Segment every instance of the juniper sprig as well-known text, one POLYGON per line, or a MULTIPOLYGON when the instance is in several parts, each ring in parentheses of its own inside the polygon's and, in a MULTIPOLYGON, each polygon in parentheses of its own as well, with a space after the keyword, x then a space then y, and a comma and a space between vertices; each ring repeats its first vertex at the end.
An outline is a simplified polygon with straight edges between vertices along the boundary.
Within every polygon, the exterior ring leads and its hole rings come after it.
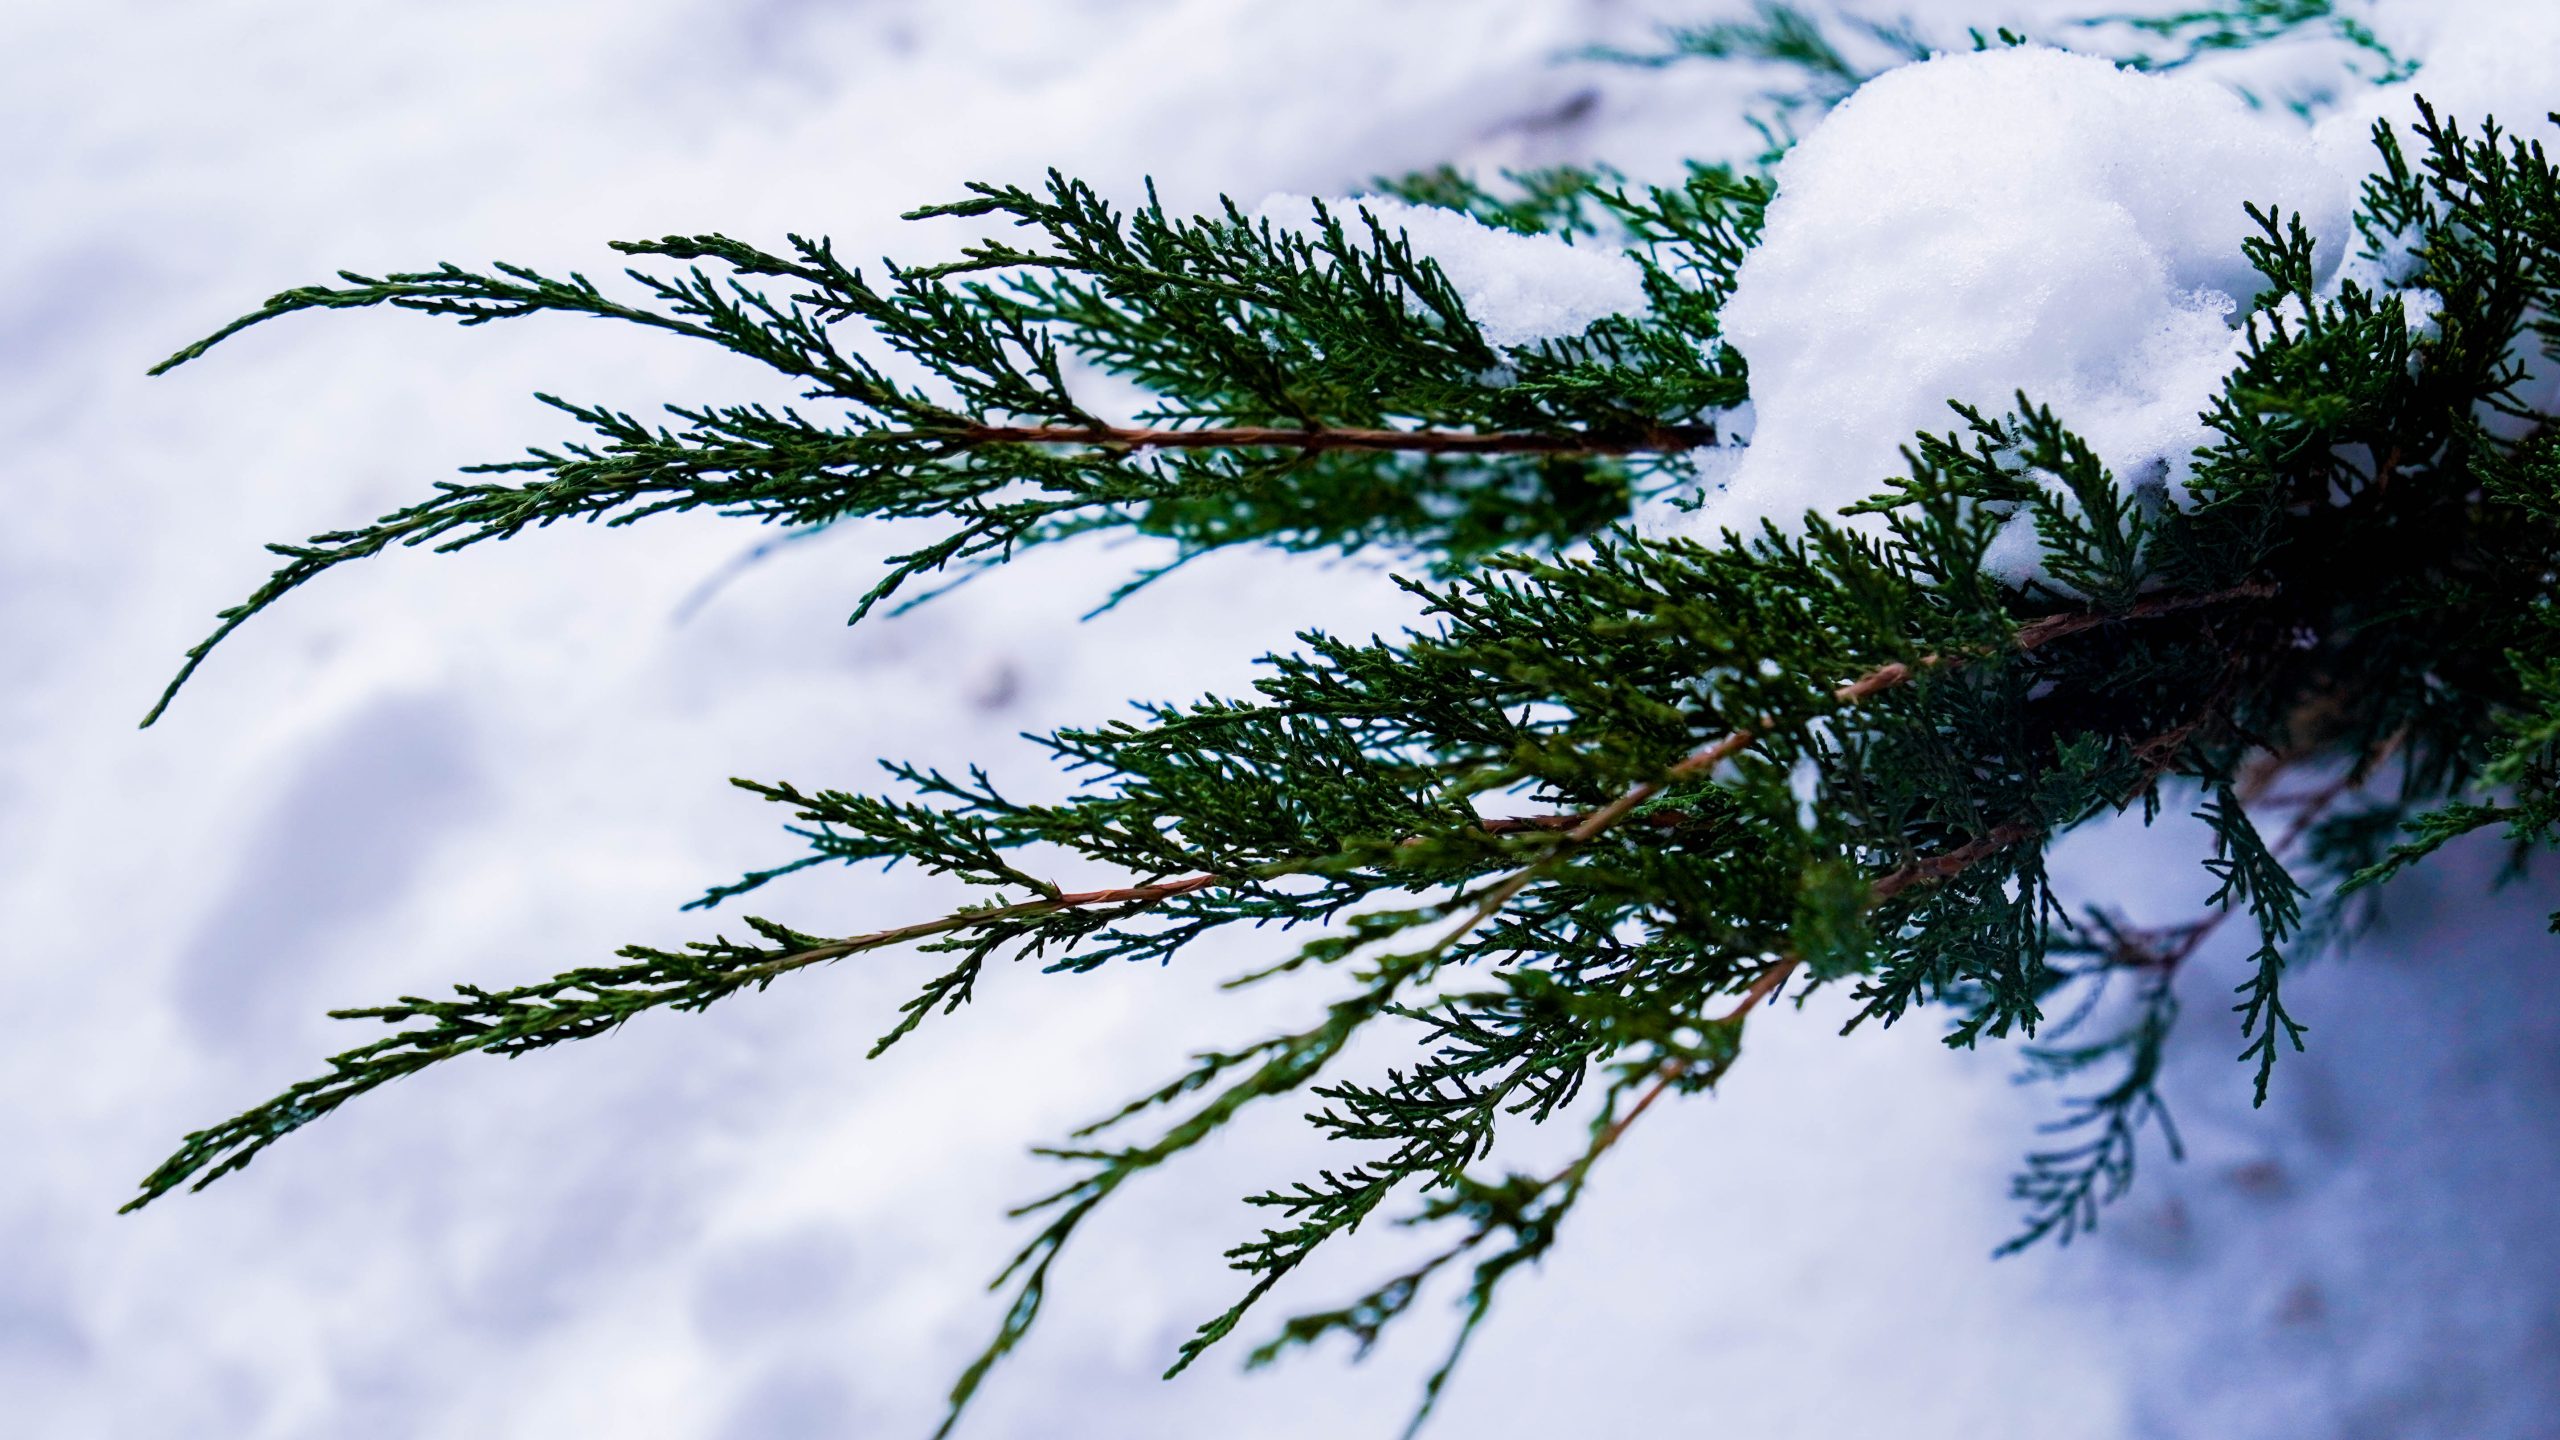
POLYGON ((2302 947, 2339 931, 2349 899, 2477 828, 2537 847, 2560 835, 2560 446, 2515 397, 2523 346, 2560 356, 2560 178, 2539 145, 2426 117, 2414 159, 2387 127, 2358 221, 2371 255, 2443 302, 2433 327, 2413 329, 2397 294, 2314 284, 2313 242, 2297 220, 2261 213, 2244 356, 2215 402, 2188 506, 2125 485, 2033 395, 1911 440, 1907 471, 1850 512, 1707 543, 1623 529, 1638 497, 1675 492, 1749 382, 1717 319, 1772 194, 1764 179, 1700 166, 1681 185, 1638 189, 1603 171, 1551 171, 1504 190, 1441 171, 1396 188, 1503 228, 1627 246, 1651 306, 1560 339, 1495 347, 1439 265, 1369 213, 1328 209, 1304 232, 1246 216, 1118 209, 1063 176, 914 212, 1008 222, 1012 236, 868 279, 814 239, 773 252, 715 235, 629 243, 631 298, 515 267, 440 268, 289 291, 167 363, 285 313, 386 304, 477 324, 553 313, 602 318, 711 342, 793 379, 811 408, 688 405, 665 423, 555 399, 590 437, 484 468, 368 525, 313 537, 191 654, 171 694, 233 627, 334 566, 399 544, 454 549, 552 524, 704 509, 791 527, 858 519, 921 532, 855 607, 1098 530, 1164 536, 1183 557, 1243 542, 1416 558, 1425 622, 1396 639, 1304 634, 1242 694, 1163 704, 1040 741, 1083 784, 1061 801, 1020 801, 994 775, 889 764, 881 791, 738 782, 789 811, 801 854, 707 893, 714 906, 810 866, 911 862, 976 892, 977 905, 847 938, 751 918, 743 939, 641 947, 532 985, 336 1012, 391 1028, 268 1103, 188 1137, 131 1205, 244 1168, 279 1139, 381 1084, 474 1052, 507 1056, 601 1035, 650 1010, 696 1010, 856 953, 907 945, 933 959, 880 1049, 966 1003, 1001 961, 1062 973, 1262 947, 1261 971, 1331 973, 1335 997, 1298 1027, 1193 1062, 1051 1151, 1064 1183, 1033 1204, 998 1331, 954 1386, 946 1428, 1045 1307, 1053 1262, 1095 1210, 1264 1101, 1300 1103, 1343 1160, 1250 1200, 1262 1225, 1228 1252, 1243 1294, 1178 1349, 1179 1372, 1242 1326, 1313 1255, 1389 1213, 1448 1237, 1441 1250, 1351 1298, 1284 1319, 1252 1363, 1338 1335, 1363 1351, 1437 1282, 1463 1273, 1457 1339, 1423 1395, 1425 1416, 1507 1276, 1548 1254, 1602 1159, 1649 1108, 1716 1083, 1782 997, 1845 990, 1859 1026, 1933 1015, 1957 1046, 2016 1039, 2044 1077, 2083 1085, 2017 1183, 2023 1243, 2078 1234, 2131 1180, 2144 1130, 2177 1144, 2156 1088, 2181 976, 2227 917, 2258 936, 2233 991, 2258 1098, 2306 1033, 2283 988, 2302 947), (2058 893, 2046 857, 2056 838, 2102 817, 2177 806, 2210 827, 2213 912, 2176 931, 2143 933, 2058 893), (1544 1121, 1585 1126, 1580 1156, 1558 1171, 1512 1169, 1504 1138, 1544 1121), (1999 579, 1985 555, 2020 514, 2042 546, 2036 579, 1999 579), (1076 388, 1101 373, 1153 397, 1137 417, 1105 417, 1076 388), (1353 1039, 1387 1033, 1405 1047, 1383 1073, 1344 1067, 1353 1039), (1041 873, 1062 854, 1124 878, 1072 893, 1041 873), (2131 1020, 2105 1033, 2097 992, 2130 976, 2131 1020))

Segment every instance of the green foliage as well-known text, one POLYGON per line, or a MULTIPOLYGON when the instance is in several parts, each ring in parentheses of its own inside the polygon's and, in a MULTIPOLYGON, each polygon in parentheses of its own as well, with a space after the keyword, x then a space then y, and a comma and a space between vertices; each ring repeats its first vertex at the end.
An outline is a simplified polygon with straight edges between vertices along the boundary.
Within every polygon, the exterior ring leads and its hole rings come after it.
POLYGON ((2134 1179, 2142 1129, 2157 1126, 2174 1158, 2181 1149, 2171 1116, 2157 1089, 2166 1043, 2177 1019, 2178 1003, 2162 957, 2134 947, 2134 939, 2102 915, 2091 915, 2088 931, 2103 944, 2073 946, 2111 961, 2091 973, 2101 983, 2112 969, 2148 969, 2132 1021, 2111 1035, 2081 1044, 2055 1044, 2090 1021, 2100 995, 2054 1030, 2047 1043, 2026 1047, 2030 1080, 2066 1080, 2110 1063, 2122 1063, 2122 1072, 2113 1086, 2069 1102, 2064 1116, 2046 1125, 2046 1133, 2086 1137, 2028 1155, 2028 1168, 2013 1181, 2012 1196, 2027 1206, 2026 1222, 2000 1253, 2015 1253, 2050 1237, 2062 1244, 2096 1224, 2101 1205, 2123 1197, 2134 1179))
POLYGON ((2351 16, 2340 14, 2336 0, 2242 0, 2238 3, 2160 15, 2123 14, 2100 17, 2083 23, 2093 26, 2121 25, 2150 37, 2170 41, 2179 48, 2165 55, 2141 53, 2129 58, 2142 69, 2174 70, 2214 55, 2240 51, 2308 32, 2342 42, 2364 59, 2363 74, 2375 84, 2404 80, 2417 72, 2416 64, 2395 54, 2369 28, 2351 16))
POLYGON ((402 544, 450 551, 570 519, 620 524, 694 508, 805 527, 852 518, 920 523, 930 531, 855 606, 858 617, 917 578, 990 565, 1027 547, 1108 528, 1172 538, 1182 559, 1238 542, 1339 550, 1381 547, 1453 571, 1501 549, 1550 547, 1587 535, 1622 513, 1638 486, 1683 472, 1678 452, 1712 438, 1712 416, 1746 395, 1738 359, 1712 352, 1714 308, 1769 198, 1762 184, 1701 170, 1680 188, 1588 193, 1626 228, 1657 306, 1652 324, 1607 319, 1582 336, 1501 351, 1485 340, 1438 266, 1369 216, 1320 210, 1310 233, 1257 222, 1236 209, 1180 220, 1153 202, 1123 216, 1086 185, 1053 174, 1040 190, 981 185, 968 200, 914 211, 914 217, 1001 218, 1035 238, 976 245, 947 265, 892 268, 878 285, 838 260, 828 242, 792 236, 783 255, 716 235, 616 243, 623 255, 689 266, 670 274, 628 269, 639 298, 618 300, 581 274, 556 280, 515 265, 342 277, 342 287, 297 287, 162 363, 165 372, 249 326, 305 310, 393 306, 476 325, 549 313, 606 318, 704 341, 771 368, 844 413, 833 422, 759 404, 669 406, 673 426, 544 395, 592 437, 490 465, 366 526, 272 547, 287 562, 195 649, 153 719, 218 641, 270 604, 336 566, 402 544), (1072 393, 1069 365, 1136 383, 1153 399, 1134 427, 1109 424, 1072 393), (1446 430, 1515 437, 1494 447, 1442 448, 1374 433, 1401 417, 1427 417, 1446 430), (1273 430, 1267 443, 1204 445, 1195 430, 1273 430), (838 335, 859 324, 867 353, 838 335))
MULTIPOLYGON (((1953 1045, 2021 1039, 2034 1074, 2071 1087, 2102 1074, 2016 1181, 2025 1243, 2082 1232, 2130 1182, 2146 1128, 2177 1144, 2156 1088, 2181 972, 2224 916, 2247 915, 2258 937, 2235 988, 2258 1097, 2303 1033, 2281 982, 2336 901, 2484 825, 2538 845, 2560 834, 2560 449, 2516 403, 2517 345, 2551 341, 2560 275, 2560 179, 2539 147, 2426 120, 2414 164, 2389 132, 2359 221, 2374 256, 2444 302, 2432 328, 2413 330, 2397 294, 2321 289, 2301 224, 2266 213, 2247 253, 2265 279, 2186 506, 2125 486, 2033 396, 1912 441, 1908 469, 1851 512, 1708 545, 1612 528, 1748 390, 1716 318, 1771 195, 1765 182, 1709 167, 1661 189, 1576 170, 1482 186, 1447 171, 1399 181, 1400 193, 1508 228, 1632 245, 1652 307, 1570 338, 1497 352, 1438 268, 1370 217, 1328 212, 1304 235, 1245 217, 1117 210, 1063 177, 916 213, 1009 222, 1014 235, 870 282, 807 239, 778 254, 715 236, 629 244, 640 302, 511 267, 422 271, 283 293, 240 326, 303 309, 392 305, 477 323, 549 312, 603 317, 706 340, 793 378, 832 419, 749 406, 682 408, 673 427, 562 403, 597 438, 494 467, 368 526, 280 549, 288 561, 213 637, 330 567, 402 543, 454 548, 556 522, 703 508, 796 526, 856 517, 925 528, 856 611, 916 580, 1103 528, 1170 537, 1184 556, 1239 542, 1420 556, 1425 625, 1392 640, 1305 634, 1244 693, 1163 704, 1042 739, 1080 788, 1035 804, 990 775, 890 764, 882 791, 740 782, 788 811, 803 853, 705 895, 718 905, 809 866, 913 863, 977 893, 976 906, 848 938, 749 919, 745 939, 647 948, 534 985, 340 1013, 393 1028, 267 1104, 188 1138, 132 1204, 220 1177, 360 1093, 467 1053, 513 1054, 599 1035, 652 1010, 693 1010, 854 953, 913 943, 934 963, 880 1046, 965 1003, 999 960, 1069 974, 1287 938, 1257 974, 1330 973, 1335 997, 1299 1027, 1193 1063, 1050 1151, 1065 1180, 1033 1204, 998 1332, 952 1390, 952 1420, 1040 1315, 1056 1258, 1098 1207, 1266 1100, 1300 1103, 1343 1161, 1249 1199, 1262 1225, 1228 1252, 1243 1293, 1178 1349, 1177 1372, 1232 1334, 1311 1257, 1385 1214, 1446 1237, 1422 1264, 1281 1322, 1252 1363, 1340 1335, 1363 1352, 1435 1283, 1464 1271, 1456 1343, 1425 1389, 1427 1411, 1507 1277, 1550 1252, 1604 1155, 1652 1104, 1713 1085, 1740 1058, 1748 1018, 1790 991, 1845 987, 1859 1026, 1932 1013, 1953 1045), (2049 843, 2093 818, 2193 803, 2212 832, 2213 914, 2149 936, 2063 902, 2045 868, 2049 843), (1547 1121, 1586 1127, 1579 1158, 1545 1174, 1508 1164, 1504 1137, 1547 1121), (1985 573, 1989 547, 2024 512, 2043 546, 2041 578, 2021 588, 1985 573), (1108 423, 1074 395, 1089 372, 1142 387, 1147 429, 1108 423), (1067 892, 1040 873, 1063 855, 1126 877, 1106 890, 1067 892), (2258 828, 2299 775, 2326 777, 2273 839, 2258 828), (1383 1072, 1342 1065, 1356 1038, 1403 1042, 1383 1072), (2132 976, 2130 1017, 2102 992, 2132 976)), ((1697 41, 1838 75, 1781 6, 1697 41)))
POLYGON ((1764 108, 1747 118, 1767 143, 1759 161, 1766 167, 1795 142, 1799 121, 1833 106, 1883 69, 1928 57, 1932 49, 1908 23, 1879 21, 1850 13, 1817 12, 1785 0, 1754 0, 1748 18, 1658 27, 1656 48, 1636 51, 1603 46, 1587 52, 1583 58, 1648 69, 1695 61, 1752 63, 1773 78, 1757 97, 1764 108))
MULTIPOLYGON (((1696 24, 1659 26, 1654 47, 1634 50, 1605 47, 1586 52, 1585 58, 1652 69, 1692 61, 1753 63, 1775 78, 1758 96, 1763 108, 1750 121, 1768 142, 1762 163, 1772 162, 1795 142, 1800 120, 1828 109, 1882 70, 1933 54, 1933 45, 1911 23, 1879 19, 1864 11, 1891 14, 1890 6, 1805 6, 1781 0, 1753 0, 1747 16, 1696 24)), ((2069 21, 2051 35, 2002 27, 1969 31, 1974 50, 2043 43, 2079 50, 2096 44, 2131 69, 2167 73, 2277 42, 2324 43, 2342 51, 2344 72, 2369 84, 2408 80, 2418 68, 2332 0, 2239 0, 2235 3, 2158 13, 2101 13, 2069 21)), ((2331 107, 2339 97, 2330 89, 2265 98, 2239 87, 2253 106, 2273 97, 2295 113, 2307 115, 2331 107)))
MULTIPOLYGON (((1774 78, 1758 97, 1763 108, 1749 119, 1768 143, 1761 163, 1770 164, 1794 144, 1801 120, 1827 110, 1884 69, 1930 56, 1935 48, 1911 22, 1880 19, 1863 11, 1891 14, 1890 6, 1807 6, 1782 0, 1753 0, 1746 16, 1693 24, 1660 26, 1650 49, 1603 47, 1586 52, 1584 58, 1651 69, 1693 61, 1752 63, 1774 78)), ((2164 74, 2277 42, 2325 42, 2344 51, 2344 71, 2369 84, 2386 84, 2409 79, 2418 69, 2332 0, 2241 0, 2237 3, 2159 13, 2101 13, 2070 21, 2052 35, 2023 32, 2005 26, 1969 31, 1974 50, 2043 43, 2083 50, 2094 41, 2129 68, 2164 74)), ((2304 116, 2328 108, 2339 98, 2330 90, 2274 97, 2304 116)), ((2265 99, 2242 87, 2238 91, 2255 106, 2265 99)))
POLYGON ((1928 58, 1930 47, 1906 24, 1881 22, 1852 15, 1824 17, 1782 0, 1754 0, 1750 18, 1662 28, 1660 50, 1640 52, 1604 49, 1592 52, 1593 57, 1652 69, 1687 60, 1746 60, 1797 72, 1802 90, 1773 94, 1791 104, 1830 105, 1845 97, 1880 69, 1853 61, 1844 46, 1862 41, 1894 63, 1928 58))
POLYGON ((2301 925, 2303 890, 2256 829, 2247 812, 2227 788, 2209 800, 2198 815, 2212 828, 2216 853, 2204 863, 2221 883, 2205 903, 2227 909, 2244 905, 2259 929, 2261 940, 2250 961, 2254 972, 2238 986, 2242 1036, 2252 1040, 2240 1058, 2257 1060, 2255 1099, 2262 1105, 2283 1043, 2301 1051, 2304 1028, 2284 1008, 2279 989, 2285 962, 2284 947, 2301 925))

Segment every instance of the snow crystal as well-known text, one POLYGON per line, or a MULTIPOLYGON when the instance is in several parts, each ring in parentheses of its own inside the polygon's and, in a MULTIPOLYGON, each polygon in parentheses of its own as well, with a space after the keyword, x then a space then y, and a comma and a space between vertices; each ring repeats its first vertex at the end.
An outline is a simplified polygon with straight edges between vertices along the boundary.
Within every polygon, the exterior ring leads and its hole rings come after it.
MULTIPOLYGON (((1678 528, 1747 530, 1858 502, 1904 468, 1898 452, 1918 433, 1954 429, 1950 400, 2005 414, 2019 392, 2055 409, 2127 486, 2161 484, 2178 500, 2206 431, 2198 418, 2238 357, 2235 314, 2259 286, 2242 253, 2247 202, 2301 214, 2333 267, 2348 235, 2348 196, 2297 123, 2253 111, 2228 91, 2202 81, 2142 76, 2100 60, 2038 47, 1943 57, 1892 72, 1861 88, 1782 162, 1764 241, 1745 261, 1725 316, 1727 337, 1749 363, 1757 433, 1727 486, 1678 528)), ((2028 545, 2011 569, 2033 563, 2028 545)))
MULTIPOLYGON (((1373 194, 1327 206, 1359 238, 1358 212, 1367 212, 1389 235, 1401 231, 1419 255, 1437 262, 1490 344, 1507 348, 1578 335, 1603 317, 1644 313, 1648 306, 1641 268, 1620 249, 1593 241, 1571 244, 1560 236, 1523 234, 1488 226, 1461 212, 1373 194)), ((1314 232, 1314 201, 1285 193, 1265 201, 1254 217, 1287 229, 1314 232)))

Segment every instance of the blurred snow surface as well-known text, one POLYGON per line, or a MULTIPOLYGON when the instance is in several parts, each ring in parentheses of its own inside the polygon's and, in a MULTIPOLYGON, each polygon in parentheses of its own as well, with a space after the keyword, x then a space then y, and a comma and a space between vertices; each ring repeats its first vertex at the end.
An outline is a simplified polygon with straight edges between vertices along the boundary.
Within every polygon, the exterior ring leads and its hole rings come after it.
MULTIPOLYGON (((500 984, 715 925, 672 909, 704 884, 787 853, 774 814, 726 789, 730 773, 860 786, 881 754, 1050 783, 1016 731, 1109 716, 1127 698, 1233 688, 1298 625, 1391 630, 1409 614, 1376 570, 1240 554, 1197 565, 1097 623, 1074 618, 1144 555, 1101 547, 1035 558, 908 618, 838 625, 889 541, 850 529, 787 548, 679 626, 669 612, 753 537, 713 520, 549 533, 455 557, 394 556, 333 577, 234 640, 158 730, 130 728, 182 649, 265 571, 259 546, 379 512, 461 465, 560 434, 533 388, 622 405, 769 393, 757 376, 673 341, 558 321, 464 332, 403 314, 312 318, 260 332, 166 381, 141 369, 269 292, 334 270, 491 259, 609 270, 604 239, 690 230, 832 232, 848 255, 937 253, 960 239, 893 219, 971 178, 1029 179, 1056 163, 1128 197, 1152 173, 1173 205, 1356 191, 1380 172, 1602 157, 1642 169, 1753 149, 1728 72, 1559 63, 1580 45, 1641 37, 1643 5, 1555 0, 1257 6, 1196 0, 658 0, 550 5, 20 0, 0 11, 0 409, 10 521, 0 538, 0 1021, 0 1431, 34 1437, 907 1436, 929 1429, 944 1385, 997 1318, 977 1287, 1019 1235, 999 1213, 1050 1178, 1022 1151, 1163 1075, 1195 1041, 1248 1037, 1320 1003, 1315 988, 1222 998, 1213 983, 1268 953, 1248 939, 1182 967, 1063 979, 1014 972, 877 1064, 859 1059, 924 962, 892 953, 509 1065, 477 1060, 370 1097, 211 1191, 121 1219, 112 1210, 180 1133, 271 1093, 362 1033, 321 1013, 463 979, 500 984)), ((2479 866, 2410 881, 2383 936, 2300 980, 2313 1045, 2252 1115, 2212 965, 2196 970, 2175 1090, 2191 1158, 2154 1165, 2092 1243, 1994 1264, 2008 1168, 2055 1097, 2005 1086, 2010 1057, 1946 1053, 1922 1024, 1838 1041, 1833 1005, 1770 1014, 1723 1093, 1652 1117, 1622 1146, 1554 1261, 1511 1292, 1443 1407, 1441 1434, 1522 1435, 2543 1436, 2559 1411, 2560 987, 2539 921, 2549 875, 2492 900, 2479 866)), ((1357 1369, 1327 1353, 1248 1380, 1216 1364, 1158 1385, 1171 1346, 1232 1291, 1216 1254, 1257 1222, 1233 1197, 1297 1172, 1310 1146, 1276 1111, 1118 1206, 1062 1265, 1042 1331, 991 1385, 965 1433, 979 1437, 1391 1435, 1435 1353, 1437 1302, 1357 1369)), ((2193 832, 2080 836, 2064 862, 2160 919, 2194 906, 2193 832)), ((806 928, 857 928, 936 911, 950 896, 917 876, 816 873, 760 901, 806 928)), ((1381 1233, 1304 1279, 1290 1298, 1321 1304, 1380 1272, 1409 1237, 1381 1233)), ((2376 23, 2457 37, 2541 6, 2404 4, 2376 23)), ((1927 11, 1984 26, 2040 17, 1970 4, 1927 11)))

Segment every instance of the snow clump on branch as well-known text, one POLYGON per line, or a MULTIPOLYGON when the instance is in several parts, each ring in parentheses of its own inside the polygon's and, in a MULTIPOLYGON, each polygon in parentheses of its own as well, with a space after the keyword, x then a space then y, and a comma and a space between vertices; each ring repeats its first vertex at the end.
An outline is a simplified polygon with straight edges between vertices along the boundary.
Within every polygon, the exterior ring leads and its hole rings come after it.
MULTIPOLYGON (((2325 162, 2342 175, 2361 176, 2374 161, 2370 132, 2377 119, 2387 121, 2405 137, 2419 118, 2422 96, 2443 117, 2475 133, 2493 119, 2505 134, 2532 140, 2551 140, 2550 116, 2560 103, 2560 3, 2515 4, 2508 0, 2405 0, 2387 13, 2394 45, 2425 54, 2425 63, 2413 78, 2362 92, 2318 124, 2313 138, 2325 162)), ((2511 352, 2522 373, 2515 390, 2516 409, 2541 414, 2560 412, 2560 365, 2530 333, 2511 352)), ((2365 285, 2389 289, 2404 282, 2409 258, 2402 254, 2375 264, 2358 257, 2350 261, 2349 274, 2365 285)), ((2490 430, 2512 440, 2535 423, 2515 414, 2483 414, 2490 430)), ((2441 299, 2423 291, 2409 291, 2403 299, 2432 315, 2441 299)))
MULTIPOLYGON (((2298 122, 2254 110, 2209 81, 2140 75, 2098 58, 2027 47, 1935 58, 1884 74, 1850 97, 1781 162, 1764 241, 1744 262, 1724 315, 1726 338, 1749 362, 1755 429, 1724 490, 1677 524, 1684 531, 1755 530, 1764 518, 1786 527, 1808 510, 1831 513, 1878 492, 1917 433, 1954 429, 1951 399, 2002 415, 2022 391, 2080 434, 2121 483, 2183 501, 2205 410, 2241 353, 2240 314, 2262 283, 2243 255, 2249 203, 2301 218, 2317 240, 2324 281, 2349 247, 2351 195, 2298 122)), ((2025 531, 1991 559, 2023 581, 2037 550, 2025 531)))

